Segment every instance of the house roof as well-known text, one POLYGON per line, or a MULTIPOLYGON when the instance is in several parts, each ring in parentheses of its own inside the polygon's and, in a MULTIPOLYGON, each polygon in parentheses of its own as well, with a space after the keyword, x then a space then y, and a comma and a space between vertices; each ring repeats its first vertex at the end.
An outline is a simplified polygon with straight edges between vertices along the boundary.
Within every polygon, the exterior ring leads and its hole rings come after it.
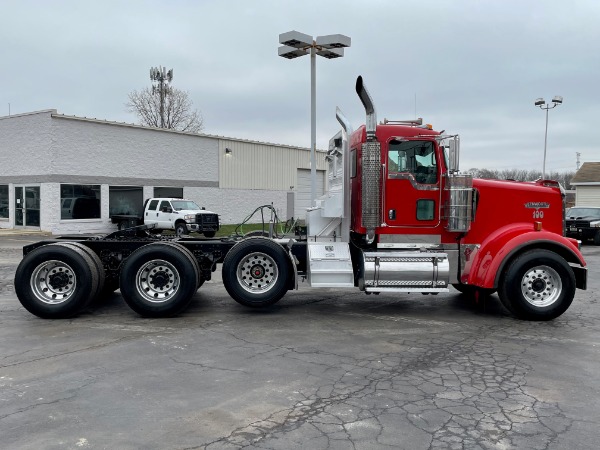
POLYGON ((585 162, 572 178, 571 183, 572 185, 583 184, 600 184, 600 162, 585 162))

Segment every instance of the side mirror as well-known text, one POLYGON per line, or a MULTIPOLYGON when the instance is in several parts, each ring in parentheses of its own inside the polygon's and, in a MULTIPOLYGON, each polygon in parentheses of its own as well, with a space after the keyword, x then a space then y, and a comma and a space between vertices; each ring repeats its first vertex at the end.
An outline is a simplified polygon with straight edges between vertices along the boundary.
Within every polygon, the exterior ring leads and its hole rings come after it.
POLYGON ((460 145, 460 139, 458 135, 449 141, 449 150, 448 161, 449 165, 448 169, 449 173, 457 173, 459 170, 460 145))
POLYGON ((162 212, 167 213, 172 213, 172 209, 169 207, 163 207, 162 210, 162 212))

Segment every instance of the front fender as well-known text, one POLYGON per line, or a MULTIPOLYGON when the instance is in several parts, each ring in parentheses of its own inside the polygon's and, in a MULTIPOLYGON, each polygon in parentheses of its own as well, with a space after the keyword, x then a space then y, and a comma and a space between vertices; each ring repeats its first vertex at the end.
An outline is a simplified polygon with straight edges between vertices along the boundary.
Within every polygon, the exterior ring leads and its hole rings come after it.
POLYGON ((531 223, 519 223, 507 226, 497 230, 486 238, 479 247, 472 251, 466 259, 465 268, 461 275, 461 282, 485 288, 497 288, 500 275, 508 263, 517 255, 527 250, 534 249, 544 249, 552 251, 560 255, 568 262, 585 267, 586 263, 577 245, 577 241, 545 230, 536 231, 531 223))

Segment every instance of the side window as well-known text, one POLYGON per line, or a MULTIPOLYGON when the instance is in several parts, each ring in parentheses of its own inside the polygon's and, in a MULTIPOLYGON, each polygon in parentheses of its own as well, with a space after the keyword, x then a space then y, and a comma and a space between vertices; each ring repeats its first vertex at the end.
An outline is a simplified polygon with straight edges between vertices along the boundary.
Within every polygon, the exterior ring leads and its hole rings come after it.
POLYGON ((172 209, 169 201, 163 200, 160 204, 160 208, 159 206, 160 211, 164 211, 165 207, 166 208, 172 209))
POLYGON ((430 199, 419 199, 417 202, 417 207, 416 216, 417 220, 425 220, 429 221, 435 219, 435 204, 434 200, 430 199))
POLYGON ((159 200, 153 200, 149 203, 148 210, 153 211, 155 211, 159 202, 159 200))
POLYGON ((389 146, 388 155, 388 178, 399 178, 398 174, 404 173, 408 173, 412 174, 416 182, 422 184, 436 184, 438 180, 438 173, 435 155, 435 148, 432 142, 426 141, 391 141, 389 146))

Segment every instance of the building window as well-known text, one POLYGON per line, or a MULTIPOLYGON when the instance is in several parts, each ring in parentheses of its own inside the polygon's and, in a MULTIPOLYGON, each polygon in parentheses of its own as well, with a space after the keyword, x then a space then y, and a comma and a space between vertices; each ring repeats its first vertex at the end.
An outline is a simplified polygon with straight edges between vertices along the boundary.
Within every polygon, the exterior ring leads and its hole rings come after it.
POLYGON ((183 198, 183 188, 173 187, 154 187, 154 198, 183 198))
POLYGON ((100 185, 88 185, 66 184, 60 184, 61 198, 60 202, 61 206, 61 220, 78 219, 91 219, 100 218, 100 185))
POLYGON ((9 216, 9 196, 8 185, 0 185, 0 218, 8 218, 9 216))
POLYGON ((141 217, 143 213, 143 188, 140 186, 109 186, 109 215, 133 215, 139 217, 141 217))

